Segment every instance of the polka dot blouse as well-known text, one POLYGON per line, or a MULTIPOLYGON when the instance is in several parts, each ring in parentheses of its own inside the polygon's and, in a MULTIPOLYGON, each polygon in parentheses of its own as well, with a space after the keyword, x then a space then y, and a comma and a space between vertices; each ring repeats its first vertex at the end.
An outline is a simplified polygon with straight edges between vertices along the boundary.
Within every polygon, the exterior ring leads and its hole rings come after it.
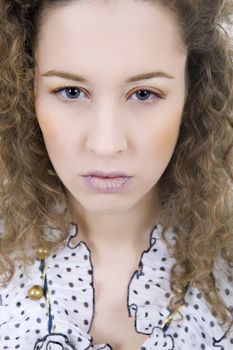
MULTIPOLYGON (((93 339, 89 334, 94 314, 95 298, 93 279, 93 266, 91 260, 91 253, 85 242, 81 241, 75 246, 71 243, 71 239, 78 234, 77 224, 69 223, 69 234, 64 246, 44 260, 46 264, 46 288, 49 301, 43 296, 38 300, 31 300, 28 296, 28 292, 31 287, 42 284, 40 269, 42 263, 39 259, 29 266, 26 274, 22 272, 22 266, 18 266, 14 276, 6 288, 0 289, 0 349, 43 350, 101 350, 113 350, 110 343, 94 344, 93 339)), ((185 303, 171 321, 163 324, 170 314, 168 306, 169 298, 173 295, 169 285, 169 271, 174 262, 174 258, 170 256, 167 247, 160 237, 162 226, 159 224, 154 226, 150 234, 150 240, 148 249, 142 252, 138 267, 129 280, 126 304, 129 316, 134 318, 135 331, 149 336, 138 350, 168 350, 209 349, 228 350, 233 349, 233 334, 218 324, 200 291, 190 284, 186 290, 185 303)), ((233 307, 233 294, 227 272, 227 267, 218 261, 215 265, 214 275, 217 279, 216 285, 218 291, 228 307, 233 307)), ((169 239, 175 240, 172 231, 169 231, 169 239)))

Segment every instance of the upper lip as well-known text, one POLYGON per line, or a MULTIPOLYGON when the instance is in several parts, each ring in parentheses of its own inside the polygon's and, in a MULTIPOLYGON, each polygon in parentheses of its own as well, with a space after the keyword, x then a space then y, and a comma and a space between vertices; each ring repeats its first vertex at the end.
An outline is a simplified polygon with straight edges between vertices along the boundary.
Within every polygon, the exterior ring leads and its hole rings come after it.
POLYGON ((91 171, 85 174, 82 175, 85 176, 90 176, 107 177, 130 177, 129 175, 123 172, 114 172, 116 171, 110 172, 105 172, 97 170, 93 170, 95 171, 91 171))

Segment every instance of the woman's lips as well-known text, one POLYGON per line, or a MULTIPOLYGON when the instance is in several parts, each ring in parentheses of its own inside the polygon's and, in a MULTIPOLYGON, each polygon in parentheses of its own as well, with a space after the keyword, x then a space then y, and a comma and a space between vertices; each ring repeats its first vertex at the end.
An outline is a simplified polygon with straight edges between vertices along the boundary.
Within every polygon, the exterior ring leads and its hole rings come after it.
POLYGON ((131 182, 131 178, 133 177, 123 176, 113 177, 93 176, 83 176, 85 184, 87 185, 87 187, 93 191, 97 192, 108 193, 115 193, 126 188, 131 182))
POLYGON ((106 172, 98 170, 94 170, 82 175, 85 176, 91 176, 107 178, 120 177, 130 177, 129 175, 123 172, 119 171, 114 171, 106 172))

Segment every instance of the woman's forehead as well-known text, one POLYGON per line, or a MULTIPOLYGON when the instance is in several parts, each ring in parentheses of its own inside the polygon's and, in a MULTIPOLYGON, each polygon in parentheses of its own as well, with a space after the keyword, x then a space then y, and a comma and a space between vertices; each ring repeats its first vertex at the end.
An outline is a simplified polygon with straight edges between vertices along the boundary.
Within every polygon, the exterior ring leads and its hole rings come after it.
POLYGON ((178 40, 178 26, 175 20, 166 9, 155 4, 152 6, 146 2, 142 1, 137 2, 134 0, 126 0, 117 2, 113 1, 114 6, 109 6, 104 4, 97 6, 95 2, 83 1, 66 5, 55 7, 46 12, 42 21, 39 33, 40 44, 47 42, 67 47, 71 52, 77 48, 80 54, 84 51, 91 50, 98 55, 98 53, 107 50, 106 54, 117 53, 119 56, 127 50, 127 54, 131 53, 139 55, 148 50, 156 50, 159 55, 159 51, 170 50, 176 51, 178 40))
MULTIPOLYGON (((60 71, 64 66, 69 67, 69 71, 82 73, 88 67, 93 67, 93 71, 87 70, 93 78, 97 67, 99 72, 104 69, 108 76, 114 76, 115 71, 117 76, 123 72, 131 72, 136 74, 144 71, 148 72, 155 69, 168 71, 172 75, 171 69, 177 65, 183 67, 186 54, 177 48, 177 38, 176 27, 170 16, 159 7, 154 6, 154 11, 147 3, 130 0, 125 2, 120 2, 115 7, 102 6, 98 7, 98 11, 93 10, 97 7, 91 2, 83 2, 84 6, 75 6, 71 5, 55 8, 46 15, 41 28, 35 56, 42 72, 55 68, 60 71), (127 15, 130 8, 131 16, 127 15)), ((122 79, 129 78, 124 73, 122 79)))

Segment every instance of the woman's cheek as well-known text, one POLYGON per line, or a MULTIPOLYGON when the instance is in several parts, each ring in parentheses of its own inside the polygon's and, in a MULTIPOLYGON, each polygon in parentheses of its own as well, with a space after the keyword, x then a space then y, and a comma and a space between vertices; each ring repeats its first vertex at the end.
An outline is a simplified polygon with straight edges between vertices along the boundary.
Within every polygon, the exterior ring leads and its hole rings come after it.
POLYGON ((180 126, 181 116, 182 115, 177 113, 177 115, 167 118, 164 124, 156 127, 156 132, 152 134, 152 136, 147 140, 149 141, 148 148, 149 149, 153 150, 158 154, 162 153, 165 154, 173 152, 174 149, 178 139, 179 132, 180 126))
POLYGON ((56 135, 56 131, 57 127, 54 122, 54 115, 56 115, 56 112, 54 111, 49 111, 48 105, 46 104, 41 105, 39 101, 38 102, 35 106, 37 118, 40 128, 45 138, 47 136, 45 135, 51 136, 51 137, 56 135))

